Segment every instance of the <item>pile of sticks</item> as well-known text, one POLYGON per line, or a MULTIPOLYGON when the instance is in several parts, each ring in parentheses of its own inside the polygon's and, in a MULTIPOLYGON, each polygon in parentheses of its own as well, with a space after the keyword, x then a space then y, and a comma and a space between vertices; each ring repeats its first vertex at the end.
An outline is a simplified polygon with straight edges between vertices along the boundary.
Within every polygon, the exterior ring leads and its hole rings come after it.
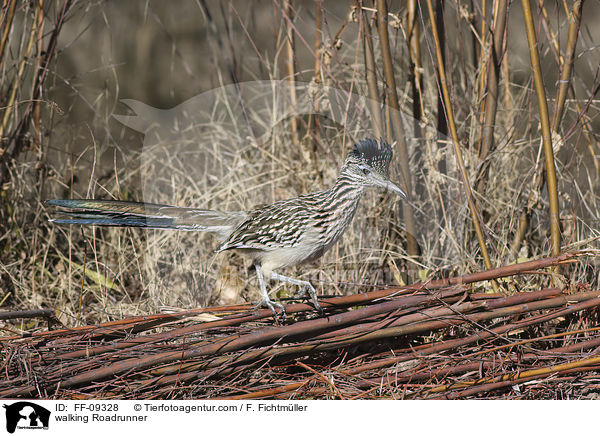
POLYGON ((463 276, 342 297, 322 298, 325 316, 319 317, 308 304, 288 304, 286 322, 277 324, 269 310, 253 310, 246 306, 216 307, 125 319, 99 325, 60 329, 0 338, 2 358, 0 397, 159 399, 192 398, 244 399, 252 398, 314 399, 319 398, 466 398, 489 397, 552 398, 593 396, 600 388, 600 356, 595 350, 600 344, 598 321, 600 290, 550 288, 509 294, 472 292, 478 282, 510 277, 513 285, 519 284, 519 275, 537 273, 546 268, 578 261, 582 253, 571 253, 463 276))

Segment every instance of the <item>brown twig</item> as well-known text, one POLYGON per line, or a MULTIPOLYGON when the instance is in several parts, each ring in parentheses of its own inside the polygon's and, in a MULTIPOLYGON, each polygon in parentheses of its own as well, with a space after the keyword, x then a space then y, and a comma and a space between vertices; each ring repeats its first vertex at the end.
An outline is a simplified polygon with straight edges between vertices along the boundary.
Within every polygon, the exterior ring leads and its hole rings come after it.
MULTIPOLYGON (((468 393, 470 395, 481 392, 484 390, 494 389, 506 386, 506 384, 497 385, 497 383, 506 382, 511 382, 531 380, 544 377, 557 372, 578 368, 592 366, 598 366, 600 363, 600 357, 594 357, 583 359, 572 362, 525 371, 521 371, 513 374, 507 374, 493 378, 485 378, 470 382, 465 382, 449 385, 445 385, 431 389, 427 395, 445 391, 458 389, 475 385, 487 385, 473 390, 468 393)), ((445 398, 450 399, 455 396, 450 395, 445 398)))
POLYGON ((51 318, 55 317, 54 311, 50 309, 34 309, 30 310, 6 311, 0 311, 0 320, 4 320, 20 318, 34 318, 38 317, 51 318))
MULTIPOLYGON (((397 337, 425 334, 452 326, 473 329, 477 334, 428 346, 415 345, 414 349, 397 352, 394 359, 376 359, 378 363, 340 369, 340 377, 347 377, 434 353, 487 340, 506 340, 503 334, 600 305, 600 291, 565 294, 556 289, 524 293, 508 297, 497 296, 473 301, 458 301, 459 297, 468 298, 463 284, 505 275, 512 275, 571 261, 581 254, 577 253, 510 266, 471 275, 416 284, 404 289, 384 290, 344 297, 322 300, 323 307, 341 309, 345 307, 330 302, 359 305, 369 302, 376 304, 331 314, 324 318, 301 320, 291 325, 236 330, 232 333, 218 334, 226 325, 230 328, 260 319, 258 311, 249 315, 241 314, 222 319, 132 338, 123 337, 122 333, 134 334, 184 316, 175 314, 136 318, 134 322, 126 320, 88 329, 73 329, 80 334, 74 338, 69 330, 62 330, 64 337, 57 334, 18 339, 20 346, 35 346, 41 356, 28 359, 29 364, 40 369, 60 365, 60 371, 52 371, 39 377, 37 384, 27 384, 28 377, 13 377, 8 385, 0 383, 0 396, 26 396, 45 391, 55 392, 58 387, 64 392, 76 388, 84 390, 109 383, 117 388, 126 379, 150 395, 167 395, 167 388, 176 386, 188 389, 194 380, 218 380, 234 376, 239 372, 304 356, 312 356, 362 344, 374 344, 397 337), (485 326, 486 320, 499 320, 538 311, 550 312, 490 329, 485 326), (399 294, 393 300, 379 302, 375 300, 399 294)), ((261 396, 268 392, 292 392, 291 386, 300 387, 305 383, 297 380, 279 389, 262 391, 261 396)), ((287 305, 290 313, 306 310, 309 306, 302 304, 287 305)), ((336 383, 336 396, 356 396, 344 390, 336 383)), ((184 315, 193 315, 199 311, 190 311, 184 315)))
MULTIPOLYGON (((579 257, 586 256, 586 252, 574 252, 563 254, 557 257, 544 258, 510 265, 461 276, 427 281, 403 287, 398 287, 339 297, 318 299, 324 308, 363 305, 374 301, 392 296, 398 296, 422 290, 433 290, 512 276, 550 267, 576 262, 579 257)), ((102 339, 103 335, 114 335, 117 331, 125 332, 139 323, 147 323, 151 326, 170 321, 196 315, 205 312, 225 312, 240 310, 248 310, 252 305, 244 305, 197 309, 171 314, 145 316, 110 322, 94 326, 84 326, 49 332, 36 332, 30 335, 33 338, 46 338, 54 336, 67 334, 74 335, 84 334, 87 338, 91 333, 102 339)), ((262 309, 250 314, 240 314, 192 327, 199 329, 238 325, 244 322, 249 322, 271 317, 273 313, 268 309, 262 309)), ((293 304, 286 306, 286 311, 290 314, 313 309, 309 304, 293 304)), ((0 342, 20 339, 20 336, 0 337, 0 342)), ((185 333, 189 333, 196 330, 190 330, 185 333)))

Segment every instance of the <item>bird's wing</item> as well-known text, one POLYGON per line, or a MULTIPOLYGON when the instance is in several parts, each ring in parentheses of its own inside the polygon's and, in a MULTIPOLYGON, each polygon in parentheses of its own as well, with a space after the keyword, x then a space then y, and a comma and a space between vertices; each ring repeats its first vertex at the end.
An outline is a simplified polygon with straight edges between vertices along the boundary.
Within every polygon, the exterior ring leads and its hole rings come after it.
POLYGON ((241 223, 221 245, 217 248, 216 252, 232 249, 255 249, 267 251, 282 248, 294 247, 299 243, 311 221, 311 211, 300 198, 276 202, 260 209, 250 212, 247 219, 241 223))

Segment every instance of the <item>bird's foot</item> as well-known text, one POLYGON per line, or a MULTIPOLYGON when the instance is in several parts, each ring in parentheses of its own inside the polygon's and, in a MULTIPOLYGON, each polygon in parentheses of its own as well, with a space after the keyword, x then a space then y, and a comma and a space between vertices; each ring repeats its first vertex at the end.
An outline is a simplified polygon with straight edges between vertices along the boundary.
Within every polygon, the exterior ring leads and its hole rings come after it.
POLYGON ((320 316, 324 316, 324 312, 321 306, 319 305, 316 291, 312 284, 308 283, 307 285, 303 286, 299 293, 295 294, 293 298, 302 299, 307 298, 307 292, 309 295, 311 300, 314 307, 318 312, 320 316))
POLYGON ((273 313, 274 317, 277 322, 278 318, 278 314, 275 308, 280 309, 280 319, 283 324, 286 318, 286 311, 283 305, 277 302, 272 301, 270 298, 266 297, 261 300, 256 306, 255 304, 255 309, 266 308, 270 309, 273 313))

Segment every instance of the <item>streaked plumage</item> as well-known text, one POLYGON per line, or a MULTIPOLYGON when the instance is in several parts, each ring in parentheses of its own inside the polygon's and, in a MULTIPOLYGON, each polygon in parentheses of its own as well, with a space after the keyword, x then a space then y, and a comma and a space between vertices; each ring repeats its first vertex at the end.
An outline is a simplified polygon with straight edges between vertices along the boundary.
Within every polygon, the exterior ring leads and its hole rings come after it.
POLYGON ((238 249, 253 258, 261 288, 262 298, 260 305, 270 307, 275 313, 274 306, 284 309, 281 305, 270 300, 264 281, 265 277, 303 286, 302 293, 309 292, 316 308, 320 310, 314 287, 308 282, 282 276, 274 272, 278 269, 317 259, 338 240, 354 217, 359 201, 365 189, 370 186, 389 189, 405 197, 404 192, 389 180, 389 165, 392 158, 392 148, 382 140, 366 139, 356 144, 348 155, 337 179, 332 188, 273 203, 251 211, 225 212, 177 207, 157 204, 103 200, 51 200, 47 203, 69 210, 62 212, 66 217, 51 220, 61 224, 71 224, 154 228, 212 232, 222 241, 216 251, 238 249))

